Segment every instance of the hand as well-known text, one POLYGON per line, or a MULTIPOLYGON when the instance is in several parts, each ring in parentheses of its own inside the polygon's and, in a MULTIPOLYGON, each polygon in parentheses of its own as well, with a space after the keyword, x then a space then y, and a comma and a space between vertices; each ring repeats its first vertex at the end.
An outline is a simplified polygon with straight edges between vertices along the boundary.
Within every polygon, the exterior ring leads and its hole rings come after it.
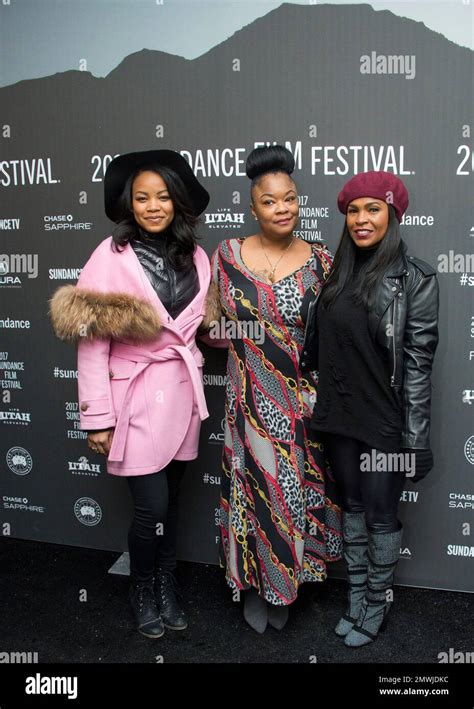
POLYGON ((429 473, 433 466, 433 454, 431 449, 411 449, 405 448, 401 450, 405 454, 414 454, 414 468, 410 471, 415 474, 407 475, 408 479, 415 483, 421 480, 429 473))
POLYGON ((105 429, 107 430, 89 432, 87 437, 88 447, 94 452, 107 456, 110 450, 114 433, 114 429, 105 429))

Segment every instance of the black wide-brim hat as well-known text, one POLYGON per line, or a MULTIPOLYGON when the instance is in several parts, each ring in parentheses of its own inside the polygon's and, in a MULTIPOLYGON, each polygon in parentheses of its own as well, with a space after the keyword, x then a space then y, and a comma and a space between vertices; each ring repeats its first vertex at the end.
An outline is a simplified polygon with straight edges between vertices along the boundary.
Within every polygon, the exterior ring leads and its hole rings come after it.
POLYGON ((139 169, 156 166, 162 166, 172 169, 181 179, 187 191, 191 208, 194 214, 198 216, 206 209, 210 198, 209 194, 199 182, 195 176, 189 164, 181 154, 175 151, 163 149, 129 153, 118 156, 108 165, 104 178, 104 202, 106 215, 113 221, 117 221, 117 202, 122 193, 128 177, 139 169))

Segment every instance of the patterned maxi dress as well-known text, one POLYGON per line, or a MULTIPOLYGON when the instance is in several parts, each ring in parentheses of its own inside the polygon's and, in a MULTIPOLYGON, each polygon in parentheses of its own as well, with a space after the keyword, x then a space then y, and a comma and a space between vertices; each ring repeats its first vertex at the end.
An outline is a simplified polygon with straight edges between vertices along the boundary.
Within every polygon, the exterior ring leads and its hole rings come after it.
POLYGON ((249 270, 241 259, 240 250, 243 239, 231 239, 221 243, 213 256, 213 276, 218 283, 222 306, 226 319, 226 333, 231 339, 228 356, 225 415, 225 439, 222 462, 220 516, 221 540, 221 563, 226 567, 226 579, 232 589, 246 590, 253 586, 272 605, 289 605, 296 599, 299 584, 309 581, 323 581, 327 576, 326 562, 338 560, 341 555, 340 510, 334 500, 333 481, 326 472, 322 448, 309 427, 315 395, 317 372, 301 376, 298 367, 304 333, 304 323, 309 301, 316 295, 331 265, 331 256, 322 244, 313 244, 311 257, 302 267, 274 284, 268 284, 249 270))

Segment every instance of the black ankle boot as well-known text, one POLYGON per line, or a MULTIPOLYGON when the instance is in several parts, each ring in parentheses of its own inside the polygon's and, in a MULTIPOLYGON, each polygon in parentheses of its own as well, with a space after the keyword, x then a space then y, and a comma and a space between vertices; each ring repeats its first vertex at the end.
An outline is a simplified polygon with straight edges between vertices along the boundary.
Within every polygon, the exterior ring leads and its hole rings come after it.
POLYGON ((188 624, 186 616, 179 603, 181 596, 175 575, 171 571, 159 570, 155 577, 155 599, 165 626, 170 629, 177 630, 182 630, 186 629, 188 624))
POLYGON ((163 623, 156 605, 153 589, 153 582, 147 582, 131 583, 129 598, 132 608, 137 626, 138 631, 143 635, 150 638, 158 638, 162 636, 165 630, 163 623))

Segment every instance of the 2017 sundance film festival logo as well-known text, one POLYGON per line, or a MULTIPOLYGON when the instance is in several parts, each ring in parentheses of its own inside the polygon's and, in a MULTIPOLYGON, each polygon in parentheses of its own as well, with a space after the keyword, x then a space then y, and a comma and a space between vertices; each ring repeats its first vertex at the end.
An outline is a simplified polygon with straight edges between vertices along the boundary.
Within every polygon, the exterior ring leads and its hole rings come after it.
MULTIPOLYGON (((329 217, 329 207, 312 206, 308 205, 308 195, 298 195, 299 209, 299 220, 298 229, 294 231, 295 237, 304 239, 309 242, 322 241, 322 233, 320 220, 327 220, 329 217)), ((328 222, 324 222, 325 227, 328 222)))
MULTIPOLYGON (((73 429, 69 428, 66 431, 66 435, 68 439, 81 439, 85 440, 87 437, 87 431, 80 430, 80 415, 78 401, 65 401, 65 413, 66 421, 68 426, 70 426, 72 422, 73 429)), ((76 372, 76 379, 77 377, 77 370, 76 372)))
POLYGON ((7 465, 11 471, 17 475, 23 476, 31 472, 33 465, 32 455, 23 447, 16 446, 9 449, 6 456, 7 465))
POLYGON ((24 361, 10 360, 8 352, 0 352, 0 389, 15 389, 22 390, 22 386, 21 379, 19 379, 19 375, 25 371, 24 361))
POLYGON ((102 512, 101 508, 97 502, 91 498, 87 497, 80 497, 74 505, 74 512, 78 521, 87 526, 94 526, 100 523, 102 516, 102 512))

